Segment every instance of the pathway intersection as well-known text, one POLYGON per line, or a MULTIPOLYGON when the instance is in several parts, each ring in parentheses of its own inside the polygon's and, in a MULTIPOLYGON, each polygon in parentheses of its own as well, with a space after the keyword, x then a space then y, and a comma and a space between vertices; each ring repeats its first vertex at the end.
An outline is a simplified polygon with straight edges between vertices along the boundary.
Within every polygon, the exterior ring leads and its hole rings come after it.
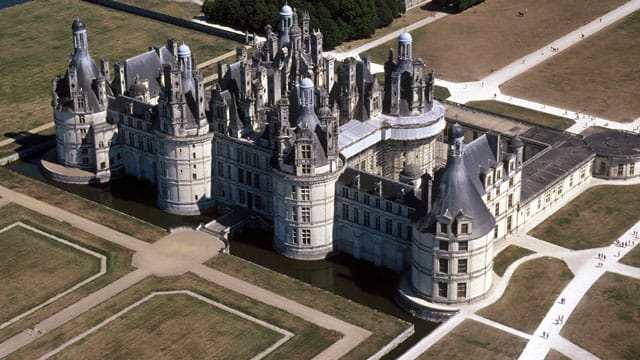
POLYGON ((126 275, 51 316, 34 325, 32 329, 39 329, 36 333, 28 329, 0 343, 0 358, 7 356, 32 342, 40 336, 65 324, 151 275, 162 276, 172 276, 191 272, 206 280, 213 282, 230 290, 283 310, 321 327, 338 332, 344 336, 320 353, 313 359, 336 359, 342 357, 371 335, 371 332, 252 284, 202 265, 202 263, 219 253, 224 247, 224 242, 200 231, 186 230, 174 232, 152 244, 144 242, 59 208, 0 186, 0 195, 4 203, 10 201, 70 225, 136 252, 133 257, 133 263, 138 269, 126 275))

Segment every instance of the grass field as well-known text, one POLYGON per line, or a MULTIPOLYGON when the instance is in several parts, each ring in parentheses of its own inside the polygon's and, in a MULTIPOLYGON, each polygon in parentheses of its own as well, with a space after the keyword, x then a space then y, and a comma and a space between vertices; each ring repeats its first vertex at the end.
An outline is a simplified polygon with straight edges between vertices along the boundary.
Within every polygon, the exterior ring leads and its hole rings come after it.
MULTIPOLYGON (((456 82, 478 80, 490 74, 491 69, 499 69, 521 57, 528 54, 620 5, 627 0, 492 0, 487 1, 459 14, 449 16, 412 32, 414 42, 413 55, 424 59, 428 67, 435 66, 437 77, 456 82), (518 17, 517 12, 528 8, 526 16, 518 17)), ((371 50, 375 62, 386 62, 389 47, 397 48, 395 40, 371 50)))
POLYGON ((176 17, 187 19, 191 19, 195 16, 201 14, 201 6, 196 3, 188 1, 178 1, 156 0, 118 0, 119 2, 165 14, 176 17))
POLYGON ((359 359, 369 357, 410 326, 408 323, 322 290, 316 289, 306 283, 287 277, 234 256, 221 254, 208 261, 206 265, 279 294, 283 295, 300 303, 371 331, 373 334, 348 354, 347 358, 359 359))
POLYGON ((2 72, 0 84, 0 112, 11 115, 0 119, 0 138, 6 133, 28 130, 53 120, 51 105, 51 79, 57 74, 64 74, 67 67, 68 54, 73 51, 71 32, 71 24, 78 15, 84 20, 88 29, 89 50, 96 62, 103 57, 109 58, 111 64, 147 50, 150 45, 163 45, 171 37, 188 43, 198 60, 201 61, 229 51, 235 47, 235 42, 165 24, 80 1, 66 0, 42 0, 29 2, 0 11, 0 21, 3 25, 3 30, 0 35, 4 51, 0 61, 2 72))
POLYGON ((600 186, 589 189, 558 211, 532 230, 530 234, 536 237, 570 249, 579 250, 606 246, 610 244, 640 219, 640 185, 632 185, 630 186, 600 186))
POLYGON ((418 360, 439 359, 485 359, 489 360, 500 359, 514 359, 518 357, 526 345, 526 340, 499 330, 471 320, 465 320, 442 339, 435 344, 419 357, 418 360))
POLYGON ((561 291, 574 276, 563 261, 552 258, 539 258, 520 265, 513 275, 504 294, 496 303, 478 312, 479 315, 528 333, 533 333, 561 291))
POLYGON ((500 276, 502 276, 508 267, 514 262, 519 259, 523 257, 534 253, 533 251, 513 245, 509 245, 509 246, 500 252, 494 259, 494 263, 493 268, 494 272, 500 276))
POLYGON ((562 336, 602 359, 640 359, 640 329, 638 325, 640 321, 640 281, 635 279, 612 273, 605 273, 589 290, 581 300, 561 332, 562 336))
MULTIPOLYGON (((0 207, 0 229, 19 221, 68 241, 79 244, 88 249, 101 253, 107 257, 107 273, 102 276, 28 316, 12 325, 0 330, 0 341, 22 331, 26 328, 57 312, 127 273, 132 270, 131 263, 132 252, 95 236, 53 219, 27 209, 12 203, 0 207)), ((22 260, 32 263, 32 268, 23 270, 32 275, 16 275, 24 280, 21 284, 17 284, 17 279, 11 278, 2 280, 2 284, 6 286, 13 283, 24 288, 25 296, 30 296, 44 298, 42 294, 36 293, 35 288, 44 287, 47 291, 54 292, 50 287, 55 284, 39 283, 43 280, 32 279, 33 276, 46 276, 60 287, 68 282, 64 277, 75 278, 79 275, 71 273, 64 263, 56 260, 74 253, 56 249, 56 245, 52 244, 46 250, 52 252, 35 254, 41 263, 33 263, 30 259, 22 260), (46 271, 52 273, 48 275, 38 273, 46 271), (46 268, 39 265, 45 262, 46 268), (54 259, 49 260, 48 255, 54 259)), ((29 309, 31 303, 17 304, 12 304, 7 301, 9 291, 5 290, 1 304, 6 307, 1 311, 6 314, 13 312, 20 313, 29 309), (5 308, 15 308, 6 312, 5 308)), ((92 270, 85 270, 85 266, 74 266, 75 269, 93 273, 97 271, 91 262, 92 270)), ((15 252, 27 245, 22 243, 11 250, 3 250, 3 252, 15 252)), ((2 242, 13 241, 1 235, 2 242)), ((2 267, 6 266, 3 254, 2 267)), ((69 260, 73 267, 74 259, 69 260)), ((18 263, 14 266, 23 266, 18 263)), ((5 273, 2 269, 3 278, 5 273)))
POLYGON ((62 359, 122 359, 127 358, 152 359, 249 359, 263 351, 281 338, 281 334, 185 294, 155 296, 111 322, 97 332, 66 349, 55 358, 62 359))
POLYGON ((640 89, 640 75, 637 69, 640 56, 640 12, 636 12, 595 36, 591 37, 518 77, 504 84, 501 88, 504 93, 564 108, 613 120, 627 122, 640 117, 640 104, 637 100, 640 89))
POLYGON ((167 235, 165 230, 136 218, 129 216, 99 204, 75 195, 60 189, 15 173, 5 168, 0 168, 0 185, 59 207, 73 213, 137 238, 147 242, 153 242, 167 235))
POLYGON ((513 117, 534 124, 564 130, 568 128, 574 124, 574 121, 566 118, 557 116, 509 104, 497 101, 488 100, 486 101, 473 101, 466 104, 467 106, 476 108, 501 115, 513 117))
POLYGON ((550 350, 545 358, 545 360, 570 360, 570 359, 559 352, 553 349, 550 349, 550 350))
POLYGON ((95 274, 100 270, 100 259, 60 243, 52 239, 20 226, 16 226, 0 233, 0 281, 3 285, 3 290, 0 294, 0 322, 4 322, 41 303, 70 287, 95 274))
MULTIPOLYGON (((43 335, 40 340, 32 343, 9 356, 8 359, 18 359, 35 358, 42 354, 55 348, 65 341, 98 324, 127 306, 139 300, 154 291, 189 290, 251 316, 292 332, 294 336, 269 355, 265 359, 310 359, 339 339, 339 334, 307 322, 286 312, 230 291, 224 288, 190 274, 177 277, 149 277, 66 324, 43 335)), ((170 316, 168 320, 176 325, 171 328, 149 321, 157 317, 171 314, 149 311, 136 315, 136 321, 128 321, 129 315, 122 318, 138 330, 128 330, 129 340, 134 339, 142 332, 163 330, 159 334, 164 342, 187 332, 190 343, 181 356, 167 358, 198 358, 197 352, 208 347, 209 338, 194 335, 207 333, 209 326, 217 325, 214 335, 225 331, 227 323, 206 324, 206 320, 195 325, 170 316), (156 324, 159 329, 153 329, 156 324)), ((121 333, 107 329, 109 331, 95 333, 102 338, 89 344, 99 347, 121 338, 121 333)), ((143 342, 136 345, 141 353, 150 354, 157 343, 143 342)), ((234 337, 217 346, 229 347, 237 343, 234 337)), ((227 353, 231 359, 248 358, 227 353)), ((255 344, 263 344, 262 340, 255 338, 255 344)), ((254 339, 250 339, 244 346, 249 347, 254 339)), ((93 347, 83 348, 87 351, 93 351, 93 347)), ((244 347, 237 352, 243 355, 244 347)), ((189 316, 188 320, 198 318, 189 316)), ((210 314, 200 316, 216 316, 210 314)), ((203 358, 218 358, 216 357, 199 357, 203 358)), ((194 306, 188 306, 187 311, 194 306)))
POLYGON ((623 257, 619 262, 631 266, 640 267, 640 246, 637 246, 633 249, 623 257))

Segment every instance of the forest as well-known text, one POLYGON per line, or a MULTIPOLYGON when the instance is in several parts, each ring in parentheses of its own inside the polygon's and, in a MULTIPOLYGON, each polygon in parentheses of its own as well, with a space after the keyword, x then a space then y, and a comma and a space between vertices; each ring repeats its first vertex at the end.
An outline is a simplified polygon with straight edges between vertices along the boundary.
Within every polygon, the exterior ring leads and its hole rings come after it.
MULTIPOLYGON (((311 18, 311 27, 322 31, 324 49, 330 49, 345 41, 370 37, 374 32, 376 28, 384 27, 403 14, 405 10, 404 0, 290 0, 287 4, 296 10, 300 21, 304 10, 308 12, 311 18)), ((203 13, 207 16, 210 22, 235 28, 242 31, 246 30, 251 33, 264 34, 266 25, 270 24, 275 31, 279 30, 279 10, 283 4, 275 1, 265 0, 206 0, 202 6, 203 13)))

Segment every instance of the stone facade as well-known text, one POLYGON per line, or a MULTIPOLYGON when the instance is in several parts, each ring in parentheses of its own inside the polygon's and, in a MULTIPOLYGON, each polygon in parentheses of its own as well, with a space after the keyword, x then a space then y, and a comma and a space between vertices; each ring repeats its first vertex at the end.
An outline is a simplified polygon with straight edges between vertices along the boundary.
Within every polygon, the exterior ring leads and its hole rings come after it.
MULTIPOLYGON (((464 129, 452 124, 447 142, 443 139, 446 126, 443 105, 433 99, 433 73, 426 71, 424 61, 412 57, 412 37, 406 32, 399 37, 397 57, 392 50, 384 67, 384 84, 377 83, 368 58, 350 58, 339 63, 322 53, 322 32, 310 28, 309 15, 303 13, 300 27, 297 12, 286 5, 281 8, 279 31, 267 27, 267 41, 252 48, 238 47, 235 63, 219 62, 217 83, 206 89, 188 46, 172 41, 114 65, 112 77, 107 60, 101 60, 99 69, 89 55, 86 25, 78 18, 72 25, 74 51, 65 76, 54 79, 52 93, 58 160, 62 165, 87 171, 86 182, 110 180, 126 174, 156 185, 158 207, 176 214, 197 214, 214 208, 223 213, 239 208, 248 209, 273 228, 273 247, 285 256, 305 260, 323 259, 338 250, 406 274, 407 289, 424 303, 416 314, 451 314, 456 310, 449 306, 483 297, 491 287, 494 241, 545 215, 564 194, 576 192, 590 178, 595 154, 576 138, 562 144, 574 161, 567 162, 568 170, 535 188, 535 174, 545 172, 545 166, 560 158, 548 149, 537 150, 529 161, 524 161, 525 148, 518 136, 508 141, 491 132, 464 143, 464 129)), ((634 177, 637 158, 601 152, 597 161, 606 164, 598 176, 634 177)), ((78 183, 80 177, 49 173, 54 179, 78 183)), ((410 296, 400 296, 400 304, 416 304, 410 296)))

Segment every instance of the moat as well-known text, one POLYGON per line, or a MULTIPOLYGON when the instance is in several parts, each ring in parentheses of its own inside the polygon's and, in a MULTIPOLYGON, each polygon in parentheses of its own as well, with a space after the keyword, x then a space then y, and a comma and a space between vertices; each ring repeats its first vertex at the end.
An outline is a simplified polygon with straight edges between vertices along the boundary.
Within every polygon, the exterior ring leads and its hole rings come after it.
MULTIPOLYGON (((355 259, 348 255, 339 254, 326 260, 314 261, 300 261, 287 258, 276 253, 272 248, 272 235, 267 232, 248 230, 231 240, 231 253, 242 258, 323 289, 412 323, 415 325, 415 334, 387 355, 384 359, 394 359, 434 329, 438 325, 409 316, 394 303, 393 298, 398 276, 395 272, 377 267, 371 263, 355 259)), ((166 229, 179 226, 194 226, 202 222, 209 222, 215 215, 186 217, 169 214, 158 209, 155 204, 156 189, 153 185, 129 177, 109 184, 96 186, 62 184, 45 178, 38 169, 38 158, 14 163, 8 166, 13 171, 68 191, 82 197, 144 220, 166 229)))

